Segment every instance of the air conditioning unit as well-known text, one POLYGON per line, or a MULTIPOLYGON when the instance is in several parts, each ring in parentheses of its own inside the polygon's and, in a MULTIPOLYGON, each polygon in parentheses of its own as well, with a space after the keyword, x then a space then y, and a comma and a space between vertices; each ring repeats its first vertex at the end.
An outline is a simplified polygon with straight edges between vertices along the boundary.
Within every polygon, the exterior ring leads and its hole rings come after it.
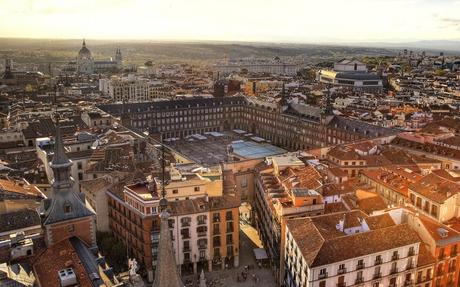
POLYGON ((72 268, 67 268, 59 271, 58 270, 58 274, 60 281, 60 283, 61 287, 66 287, 75 285, 78 283, 77 280, 76 274, 74 272, 72 268))

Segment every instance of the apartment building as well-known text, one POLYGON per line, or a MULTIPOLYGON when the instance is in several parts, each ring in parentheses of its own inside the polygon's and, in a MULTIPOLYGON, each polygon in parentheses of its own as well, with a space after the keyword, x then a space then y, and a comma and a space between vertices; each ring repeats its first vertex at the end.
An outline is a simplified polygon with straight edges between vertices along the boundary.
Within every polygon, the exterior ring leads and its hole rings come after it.
POLYGON ((379 224, 370 224, 372 217, 367 218, 358 211, 346 213, 338 213, 308 218, 300 218, 287 220, 284 236, 286 241, 283 261, 286 271, 284 282, 286 286, 328 287, 335 286, 341 287, 348 286, 370 286, 374 287, 393 286, 413 286, 418 270, 417 265, 421 241, 416 232, 410 229, 407 224, 395 225, 390 216, 386 215, 381 216, 380 220, 374 220, 379 224))
MULTIPOLYGON (((239 266, 239 215, 238 208, 240 204, 239 198, 222 194, 222 185, 221 176, 215 177, 214 171, 201 170, 199 174, 196 165, 173 165, 168 173, 168 183, 165 187, 170 212, 169 225, 177 263, 182 272, 196 273, 202 270, 211 270, 216 267, 221 268, 239 266), (205 177, 213 175, 213 180, 205 177)), ((109 225, 112 232, 128 246, 128 252, 138 260, 147 274, 148 279, 152 282, 157 259, 160 227, 159 210, 160 193, 163 187, 159 178, 148 181, 140 181, 136 183, 123 186, 123 182, 113 185, 108 190, 109 225)))
POLYGON ((385 137, 393 135, 395 131, 379 127, 345 117, 322 114, 321 109, 301 104, 291 103, 284 105, 279 105, 241 96, 219 98, 196 98, 145 103, 115 104, 98 105, 100 109, 114 116, 125 115, 127 125, 138 130, 148 130, 152 133, 157 133, 163 138, 183 138, 190 135, 216 131, 227 131, 235 129, 243 130, 260 136, 278 146, 297 150, 349 142, 367 138, 385 137))
POLYGON ((407 202, 409 202, 409 193, 408 189, 409 185, 414 183, 421 179, 423 176, 408 168, 404 168, 395 166, 388 166, 371 170, 366 170, 361 173, 360 178, 361 181, 375 188, 375 191, 383 197, 389 205, 403 205, 407 202))
POLYGON ((263 163, 259 164, 256 168, 254 207, 255 219, 256 227, 269 257, 270 264, 275 274, 276 279, 281 283, 283 276, 283 270, 281 267, 282 254, 284 245, 283 234, 285 226, 285 220, 292 217, 318 215, 323 213, 325 207, 323 198, 317 190, 322 184, 322 177, 314 167, 304 163, 294 155, 281 155, 269 158, 263 163))
POLYGON ((440 222, 445 222, 460 217, 460 210, 458 200, 459 195, 458 192, 459 185, 457 183, 441 177, 434 173, 430 173, 418 181, 410 185, 409 186, 409 198, 414 207, 418 212, 434 219, 440 222))
POLYGON ((170 88, 165 87, 161 81, 155 81, 145 78, 137 77, 133 75, 129 75, 128 77, 121 77, 113 76, 109 78, 99 79, 99 90, 110 97, 117 102, 144 102, 159 98, 169 98, 175 94, 170 88))

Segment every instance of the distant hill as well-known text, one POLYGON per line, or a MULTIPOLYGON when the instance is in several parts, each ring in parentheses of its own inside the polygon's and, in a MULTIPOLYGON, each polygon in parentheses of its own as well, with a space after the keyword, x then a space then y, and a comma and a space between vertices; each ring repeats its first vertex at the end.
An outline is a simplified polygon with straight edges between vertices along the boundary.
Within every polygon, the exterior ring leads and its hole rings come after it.
MULTIPOLYGON (((334 45, 264 43, 222 42, 171 42, 155 41, 95 40, 87 39, 87 45, 96 59, 101 59, 113 57, 116 48, 120 47, 126 62, 137 63, 143 63, 149 59, 155 62, 179 62, 188 61, 208 63, 223 59, 224 57, 235 58, 255 57, 259 58, 288 57, 305 62, 317 62, 325 60, 338 59, 345 57, 360 56, 383 56, 394 55, 397 51, 387 48, 334 45)), ((0 58, 10 57, 17 62, 38 62, 67 61, 74 58, 81 46, 82 40, 71 39, 67 40, 21 39, 0 38, 0 58)))
POLYGON ((348 44, 349 45, 356 45, 370 47, 375 47, 395 49, 401 50, 402 49, 425 50, 429 52, 436 53, 443 51, 447 53, 452 54, 460 55, 460 40, 424 40, 426 41, 402 42, 397 42, 393 43, 387 42, 376 42, 372 43, 366 42, 362 43, 348 44))

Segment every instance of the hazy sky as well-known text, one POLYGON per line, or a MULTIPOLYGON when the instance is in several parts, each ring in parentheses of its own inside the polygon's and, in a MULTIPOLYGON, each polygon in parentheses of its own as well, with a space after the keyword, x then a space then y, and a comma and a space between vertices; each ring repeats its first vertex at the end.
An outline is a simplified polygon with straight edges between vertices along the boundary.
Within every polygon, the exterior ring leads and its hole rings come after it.
POLYGON ((65 38, 140 39, 226 40, 297 42, 343 42, 394 41, 448 39, 460 39, 460 0, 217 0, 0 0, 0 37, 65 38))

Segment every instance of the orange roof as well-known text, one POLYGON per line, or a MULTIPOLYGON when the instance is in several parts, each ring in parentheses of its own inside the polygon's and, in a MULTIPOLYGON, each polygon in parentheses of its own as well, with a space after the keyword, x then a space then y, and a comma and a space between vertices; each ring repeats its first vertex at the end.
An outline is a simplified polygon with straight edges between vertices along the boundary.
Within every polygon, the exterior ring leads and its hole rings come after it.
POLYGON ((430 173, 420 180, 414 183, 409 186, 410 190, 438 203, 443 203, 449 198, 458 192, 459 186, 455 183, 439 176, 433 173, 430 173))
POLYGON ((43 195, 35 186, 16 182, 17 181, 0 179, 0 189, 10 192, 18 193, 21 194, 29 196, 39 197, 43 197, 43 195))
POLYGON ((68 239, 67 239, 49 247, 41 254, 36 257, 36 261, 32 264, 35 271, 36 277, 40 283, 41 286, 52 287, 59 287, 61 286, 58 274, 59 271, 66 268, 72 268, 78 280, 79 286, 84 287, 88 287, 93 286, 89 277, 80 259, 72 245, 68 239))

